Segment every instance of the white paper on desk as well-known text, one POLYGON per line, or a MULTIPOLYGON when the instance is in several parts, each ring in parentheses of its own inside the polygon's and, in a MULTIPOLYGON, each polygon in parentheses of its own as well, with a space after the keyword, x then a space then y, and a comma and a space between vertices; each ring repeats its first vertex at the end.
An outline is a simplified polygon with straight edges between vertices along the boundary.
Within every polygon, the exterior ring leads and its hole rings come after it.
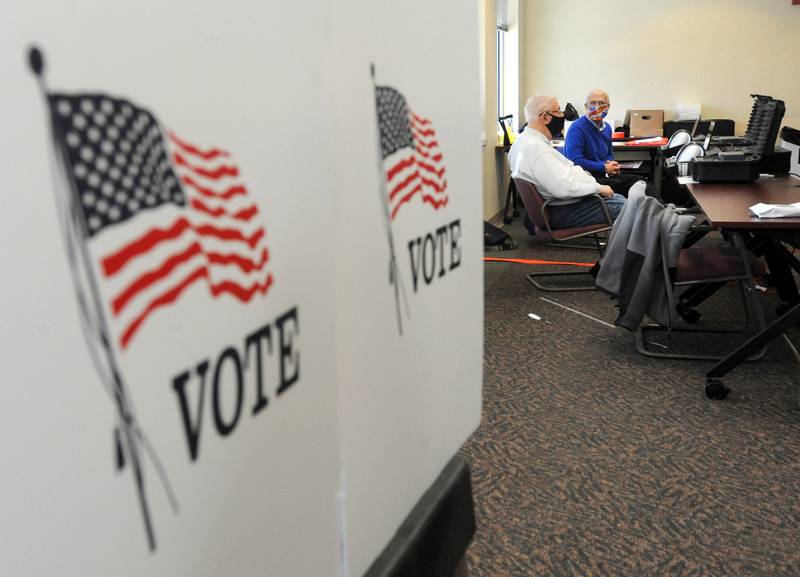
POLYGON ((696 182, 691 175, 686 175, 688 176, 678 176, 677 179, 678 184, 683 185, 694 183, 696 182))
POLYGON ((796 203, 790 204, 771 204, 759 203, 750 207, 749 210, 751 214, 760 218, 775 218, 800 217, 800 202, 796 203))
POLYGON ((659 142, 664 138, 660 136, 656 136, 654 137, 650 137, 639 139, 631 142, 640 143, 655 142, 659 142))

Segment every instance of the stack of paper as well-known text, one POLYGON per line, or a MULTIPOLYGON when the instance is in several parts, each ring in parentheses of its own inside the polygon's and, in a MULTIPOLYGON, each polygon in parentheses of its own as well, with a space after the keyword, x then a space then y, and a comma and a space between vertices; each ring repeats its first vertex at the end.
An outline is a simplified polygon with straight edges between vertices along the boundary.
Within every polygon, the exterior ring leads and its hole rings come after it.
POLYGON ((678 104, 676 107, 676 115, 674 119, 676 121, 690 121, 699 118, 701 113, 701 104, 678 104))
POLYGON ((749 210, 752 215, 761 218, 775 218, 800 217, 800 202, 796 203, 790 204, 771 204, 759 203, 750 207, 749 210))

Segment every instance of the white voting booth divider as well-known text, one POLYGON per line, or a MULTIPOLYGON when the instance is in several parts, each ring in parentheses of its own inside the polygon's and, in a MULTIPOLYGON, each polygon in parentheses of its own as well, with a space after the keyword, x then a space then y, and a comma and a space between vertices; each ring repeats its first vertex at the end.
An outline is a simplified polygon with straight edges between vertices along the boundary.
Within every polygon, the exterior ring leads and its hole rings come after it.
MULTIPOLYGON (((406 148, 389 154, 377 170, 368 163, 337 162, 340 187, 349 193, 337 197, 338 229, 351 232, 340 235, 336 250, 357 258, 337 260, 338 379, 346 519, 346 549, 352 575, 360 575, 411 508, 479 422, 482 355, 482 317, 474 312, 482 309, 480 206, 480 172, 478 76, 477 14, 464 3, 416 0, 402 4, 354 0, 332 14, 342 57, 328 71, 351 90, 339 94, 336 135, 348 135, 361 124, 381 133, 370 110, 377 87, 385 138, 393 139, 391 112, 402 99, 418 120, 413 128, 415 145, 426 153, 412 170, 400 169, 388 182, 391 239, 397 263, 398 304, 389 277, 386 224, 380 217, 382 177, 409 156, 406 148), (439 186, 424 186, 429 203, 416 194, 403 205, 403 196, 417 184, 402 185, 414 169, 439 186), (429 164, 438 174, 417 167, 429 164)), ((373 158, 376 144, 373 138, 348 139, 348 154, 360 158, 373 158)))
POLYGON ((482 291, 479 243, 480 181, 476 7, 452 0, 432 4, 319 0, 297 3, 140 2, 123 5, 90 0, 63 4, 38 1, 14 3, 0 30, 0 76, 4 88, 3 201, 0 228, 3 387, 0 552, 4 575, 362 576, 418 501, 478 423, 480 408, 482 291), (25 63, 34 43, 44 56, 25 63), (431 22, 449 22, 446 38, 431 22))

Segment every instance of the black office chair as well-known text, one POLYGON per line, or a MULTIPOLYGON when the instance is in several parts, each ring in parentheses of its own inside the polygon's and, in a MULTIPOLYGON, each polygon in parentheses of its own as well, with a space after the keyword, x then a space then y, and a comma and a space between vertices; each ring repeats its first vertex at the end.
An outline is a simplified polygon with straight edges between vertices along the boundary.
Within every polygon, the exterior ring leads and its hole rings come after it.
MULTIPOLYGON (((503 223, 510 224, 514 219, 520 215, 520 209, 521 203, 517 189, 513 178, 509 178, 506 197, 503 212, 503 223)), ((503 147, 511 147, 509 130, 513 128, 513 115, 508 115, 497 118, 503 132, 503 147)), ((507 153, 509 148, 506 148, 507 153)))

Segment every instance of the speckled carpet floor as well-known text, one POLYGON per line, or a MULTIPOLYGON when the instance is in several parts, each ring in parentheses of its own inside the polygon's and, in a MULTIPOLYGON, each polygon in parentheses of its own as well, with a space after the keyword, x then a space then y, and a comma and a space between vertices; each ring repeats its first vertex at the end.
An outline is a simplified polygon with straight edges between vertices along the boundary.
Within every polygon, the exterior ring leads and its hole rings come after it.
MULTIPOLYGON (((541 293, 525 280, 526 265, 485 265, 496 267, 487 275, 485 309, 485 350, 483 418, 480 427, 462 450, 472 469, 478 529, 468 554, 471 577, 563 576, 602 577, 645 576, 800 577, 800 364, 786 340, 775 341, 762 361, 743 365, 723 379, 733 391, 725 401, 710 401, 704 395, 704 374, 710 363, 649 359, 637 354, 632 333, 597 322, 613 323, 616 313, 608 297, 598 292, 541 293), (595 318, 587 318, 553 304, 565 305, 595 318)), ((521 246, 511 257, 591 260, 589 251, 554 249, 518 231, 515 235, 521 246)), ((729 319, 740 311, 735 291, 727 288, 707 303, 703 320, 729 319)), ((761 295, 768 319, 773 318, 774 296, 761 295)), ((792 330, 791 341, 800 345, 800 330, 792 330)), ((692 347, 706 347, 702 340, 692 347)))

